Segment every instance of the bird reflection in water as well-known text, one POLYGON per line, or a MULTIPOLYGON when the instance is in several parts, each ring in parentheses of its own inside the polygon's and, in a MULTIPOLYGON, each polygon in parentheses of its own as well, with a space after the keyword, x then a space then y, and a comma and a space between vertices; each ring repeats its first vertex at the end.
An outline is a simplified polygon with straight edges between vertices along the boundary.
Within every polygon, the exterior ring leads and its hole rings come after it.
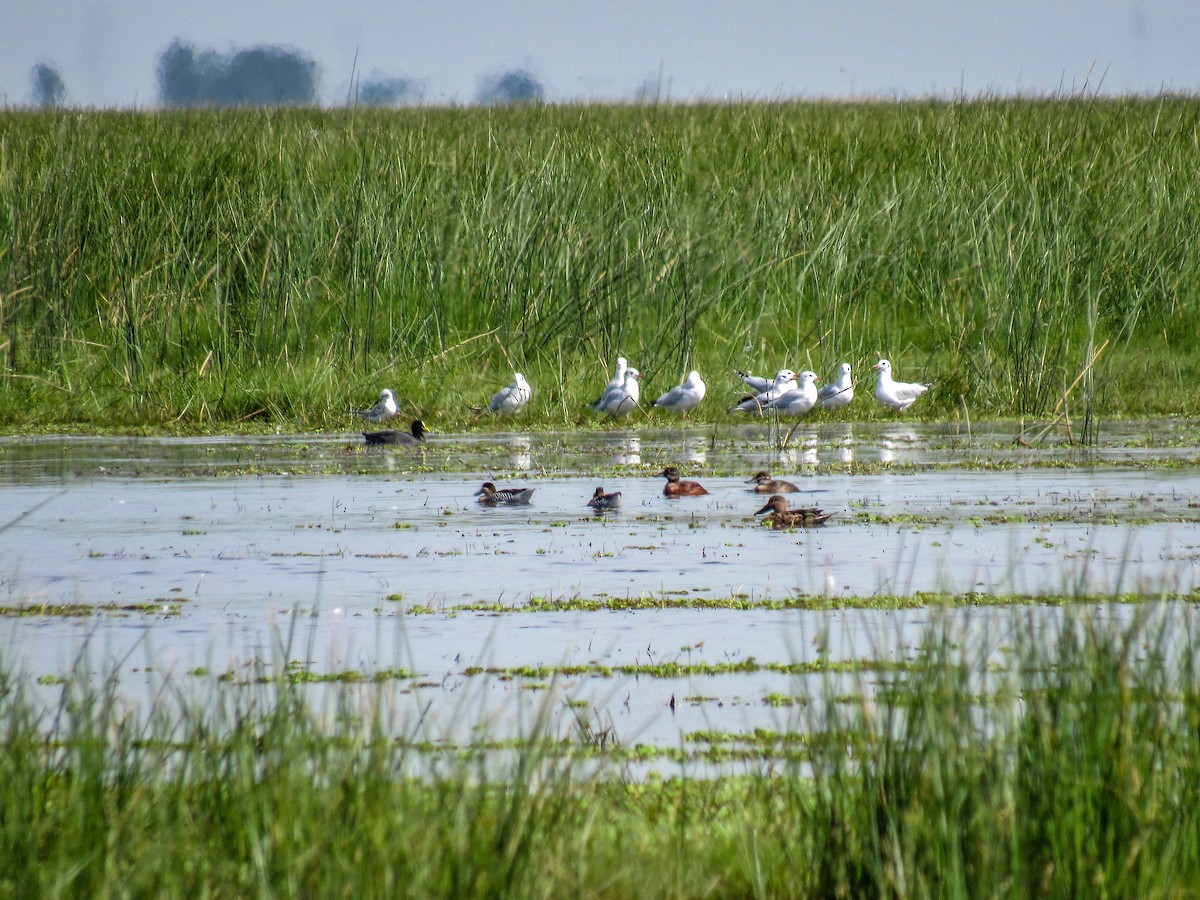
POLYGON ((529 435, 514 435, 509 444, 512 454, 512 467, 519 471, 527 471, 533 468, 532 462, 531 441, 529 435))
POLYGON ((615 448, 613 462, 617 465, 641 465, 641 439, 634 434, 621 439, 615 448))

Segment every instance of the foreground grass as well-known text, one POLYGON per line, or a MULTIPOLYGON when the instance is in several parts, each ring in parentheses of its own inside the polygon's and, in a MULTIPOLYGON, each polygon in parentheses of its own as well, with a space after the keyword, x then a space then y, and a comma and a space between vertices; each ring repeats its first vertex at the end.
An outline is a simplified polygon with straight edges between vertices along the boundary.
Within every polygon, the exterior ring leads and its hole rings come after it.
POLYGON ((533 734, 527 749, 506 755, 424 759, 390 734, 381 709, 346 691, 331 721, 317 719, 305 703, 302 689, 287 683, 221 690, 197 702, 162 696, 150 716, 132 716, 116 697, 116 686, 67 690, 58 709, 39 712, 20 679, 5 675, 0 687, 0 895, 83 894, 445 896, 910 896, 1186 896, 1200 878, 1200 679, 1195 660, 1195 623, 1188 607, 1170 606, 1140 613, 1125 625, 1105 607, 1053 619, 1017 613, 983 646, 934 617, 915 660, 852 703, 835 701, 845 681, 815 678, 796 723, 807 734, 805 763, 791 761, 772 773, 707 780, 626 781, 584 728, 575 751, 552 752, 533 734))
MULTIPOLYGON (((169 428, 192 431, 268 424, 290 430, 345 428, 347 407, 371 402, 383 384, 398 390, 407 410, 446 430, 471 424, 470 410, 521 368, 536 387, 527 422, 539 427, 578 425, 618 352, 643 369, 647 401, 695 366, 710 380, 711 398, 696 414, 700 421, 720 419, 736 389, 733 366, 769 372, 785 364, 829 374, 846 359, 865 381, 878 354, 891 357, 901 378, 936 382, 914 415, 1074 416, 1088 436, 1100 416, 1199 412, 1194 337, 1200 329, 1200 188, 1193 176, 1200 100, 1165 98, 946 102, 372 111, 0 112, 0 216, 9 238, 0 256, 0 427, 12 429, 169 428)), ((855 418, 881 415, 866 396, 851 409, 855 418)))

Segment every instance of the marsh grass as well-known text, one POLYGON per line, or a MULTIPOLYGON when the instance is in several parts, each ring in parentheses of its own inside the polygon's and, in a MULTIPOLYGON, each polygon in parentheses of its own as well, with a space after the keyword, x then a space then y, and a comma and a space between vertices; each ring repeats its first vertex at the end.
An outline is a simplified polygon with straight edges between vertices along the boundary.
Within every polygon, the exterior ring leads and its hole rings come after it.
MULTIPOLYGON (((862 389, 879 354, 893 359, 899 377, 936 384, 915 414, 1047 417, 1088 362, 1090 349, 1109 341, 1071 418, 1197 412, 1193 340, 1200 324, 1197 184, 1192 175, 1200 100, 1164 97, 845 104, 776 104, 375 111, 0 112, 0 217, 10 238, 0 256, 0 427, 214 427, 266 422, 294 430, 345 427, 345 410, 391 385, 412 413, 456 428, 519 368, 536 387, 528 423, 578 425, 618 352, 643 369, 648 400, 697 367, 711 384, 697 420, 720 421, 737 391, 731 369, 811 368, 827 378, 843 359, 854 364, 862 389)), ((880 416, 864 390, 853 416, 880 416)))
POLYGON ((622 764, 608 764, 595 728, 581 728, 575 746, 539 741, 540 723, 501 763, 478 752, 424 757, 388 723, 383 692, 334 686, 333 714, 314 714, 303 687, 281 679, 187 696, 166 687, 142 714, 127 707, 115 679, 66 684, 59 704, 45 708, 21 676, 0 669, 0 892, 8 896, 76 894, 455 896, 929 895, 1170 896, 1188 892, 1200 876, 1199 756, 1200 698, 1194 617, 1187 607, 1171 604, 1121 614, 1117 608, 1012 613, 1001 628, 979 629, 934 615, 909 665, 864 676, 859 700, 846 701, 846 675, 807 676, 796 682, 792 740, 786 732, 770 738, 790 747, 780 766, 722 778, 630 780, 622 764))

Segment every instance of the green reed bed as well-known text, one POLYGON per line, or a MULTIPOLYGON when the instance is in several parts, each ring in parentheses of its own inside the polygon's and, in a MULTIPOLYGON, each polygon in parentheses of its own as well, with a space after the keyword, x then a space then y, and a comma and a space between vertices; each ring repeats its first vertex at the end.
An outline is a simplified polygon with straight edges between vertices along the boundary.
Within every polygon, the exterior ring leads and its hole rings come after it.
MULTIPOLYGON (((1166 97, 831 104, 805 103, 632 107, 585 106, 369 111, 0 112, 0 428, 156 427, 194 430, 263 421, 289 429, 344 428, 348 405, 369 403, 382 385, 395 387, 410 413, 460 428, 515 368, 527 373, 537 392, 526 420, 540 426, 580 422, 619 352, 644 371, 647 401, 698 367, 714 389, 698 419, 721 419, 738 387, 730 369, 813 368, 826 377, 845 359, 866 383, 878 354, 892 358, 900 378, 936 382, 917 415, 1102 416, 1198 412, 1194 340, 1200 321, 1200 186, 1195 177, 1200 100, 1166 97)), ((866 401, 851 409, 856 418, 881 415, 866 401)))
POLYGON ((861 699, 845 698, 846 676, 798 679, 794 709, 795 742, 785 732, 771 737, 790 749, 777 766, 722 778, 629 780, 586 726, 573 746, 545 742, 535 724, 525 750, 421 756, 387 718, 385 693, 338 687, 330 712, 313 713, 302 687, 281 681, 190 695, 167 688, 142 715, 126 709, 115 681, 65 687, 61 704, 44 709, 21 677, 5 673, 0 686, 0 896, 169 894, 173 895, 638 896, 1175 896, 1186 895, 1200 879, 1200 679, 1195 660, 1196 626, 1190 607, 1169 605, 1126 614, 1104 606, 1054 615, 1015 611, 985 644, 935 616, 909 666, 863 680, 861 699))

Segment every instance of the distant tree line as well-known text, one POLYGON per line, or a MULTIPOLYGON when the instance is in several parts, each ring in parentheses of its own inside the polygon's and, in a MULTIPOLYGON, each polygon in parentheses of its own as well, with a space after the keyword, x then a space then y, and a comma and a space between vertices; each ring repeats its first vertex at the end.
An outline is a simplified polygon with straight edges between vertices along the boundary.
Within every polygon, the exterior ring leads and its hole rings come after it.
MULTIPOLYGON (((198 50, 192 45, 176 38, 160 56, 157 71, 160 101, 165 107, 224 106, 315 105, 318 101, 319 67, 315 61, 294 49, 273 45, 262 45, 225 54, 211 49, 198 50)), ((482 80, 476 100, 487 105, 543 102, 546 88, 529 70, 518 68, 482 80)), ((350 101, 369 106, 398 106, 420 101, 422 94, 422 83, 412 78, 373 75, 359 85, 350 101)), ((30 69, 33 105, 45 108, 64 106, 68 95, 64 81, 57 68, 41 62, 30 69)))
POLYGON ((44 108, 52 108, 64 105, 67 95, 65 84, 60 74, 56 68, 46 63, 39 63, 32 67, 30 74, 33 91, 33 105, 44 108))
POLYGON ((316 103, 318 69, 315 62, 294 50, 276 46, 261 46, 225 54, 212 50, 196 51, 192 46, 177 39, 161 55, 158 66, 158 78, 161 101, 166 107, 260 105, 303 105, 316 103))

